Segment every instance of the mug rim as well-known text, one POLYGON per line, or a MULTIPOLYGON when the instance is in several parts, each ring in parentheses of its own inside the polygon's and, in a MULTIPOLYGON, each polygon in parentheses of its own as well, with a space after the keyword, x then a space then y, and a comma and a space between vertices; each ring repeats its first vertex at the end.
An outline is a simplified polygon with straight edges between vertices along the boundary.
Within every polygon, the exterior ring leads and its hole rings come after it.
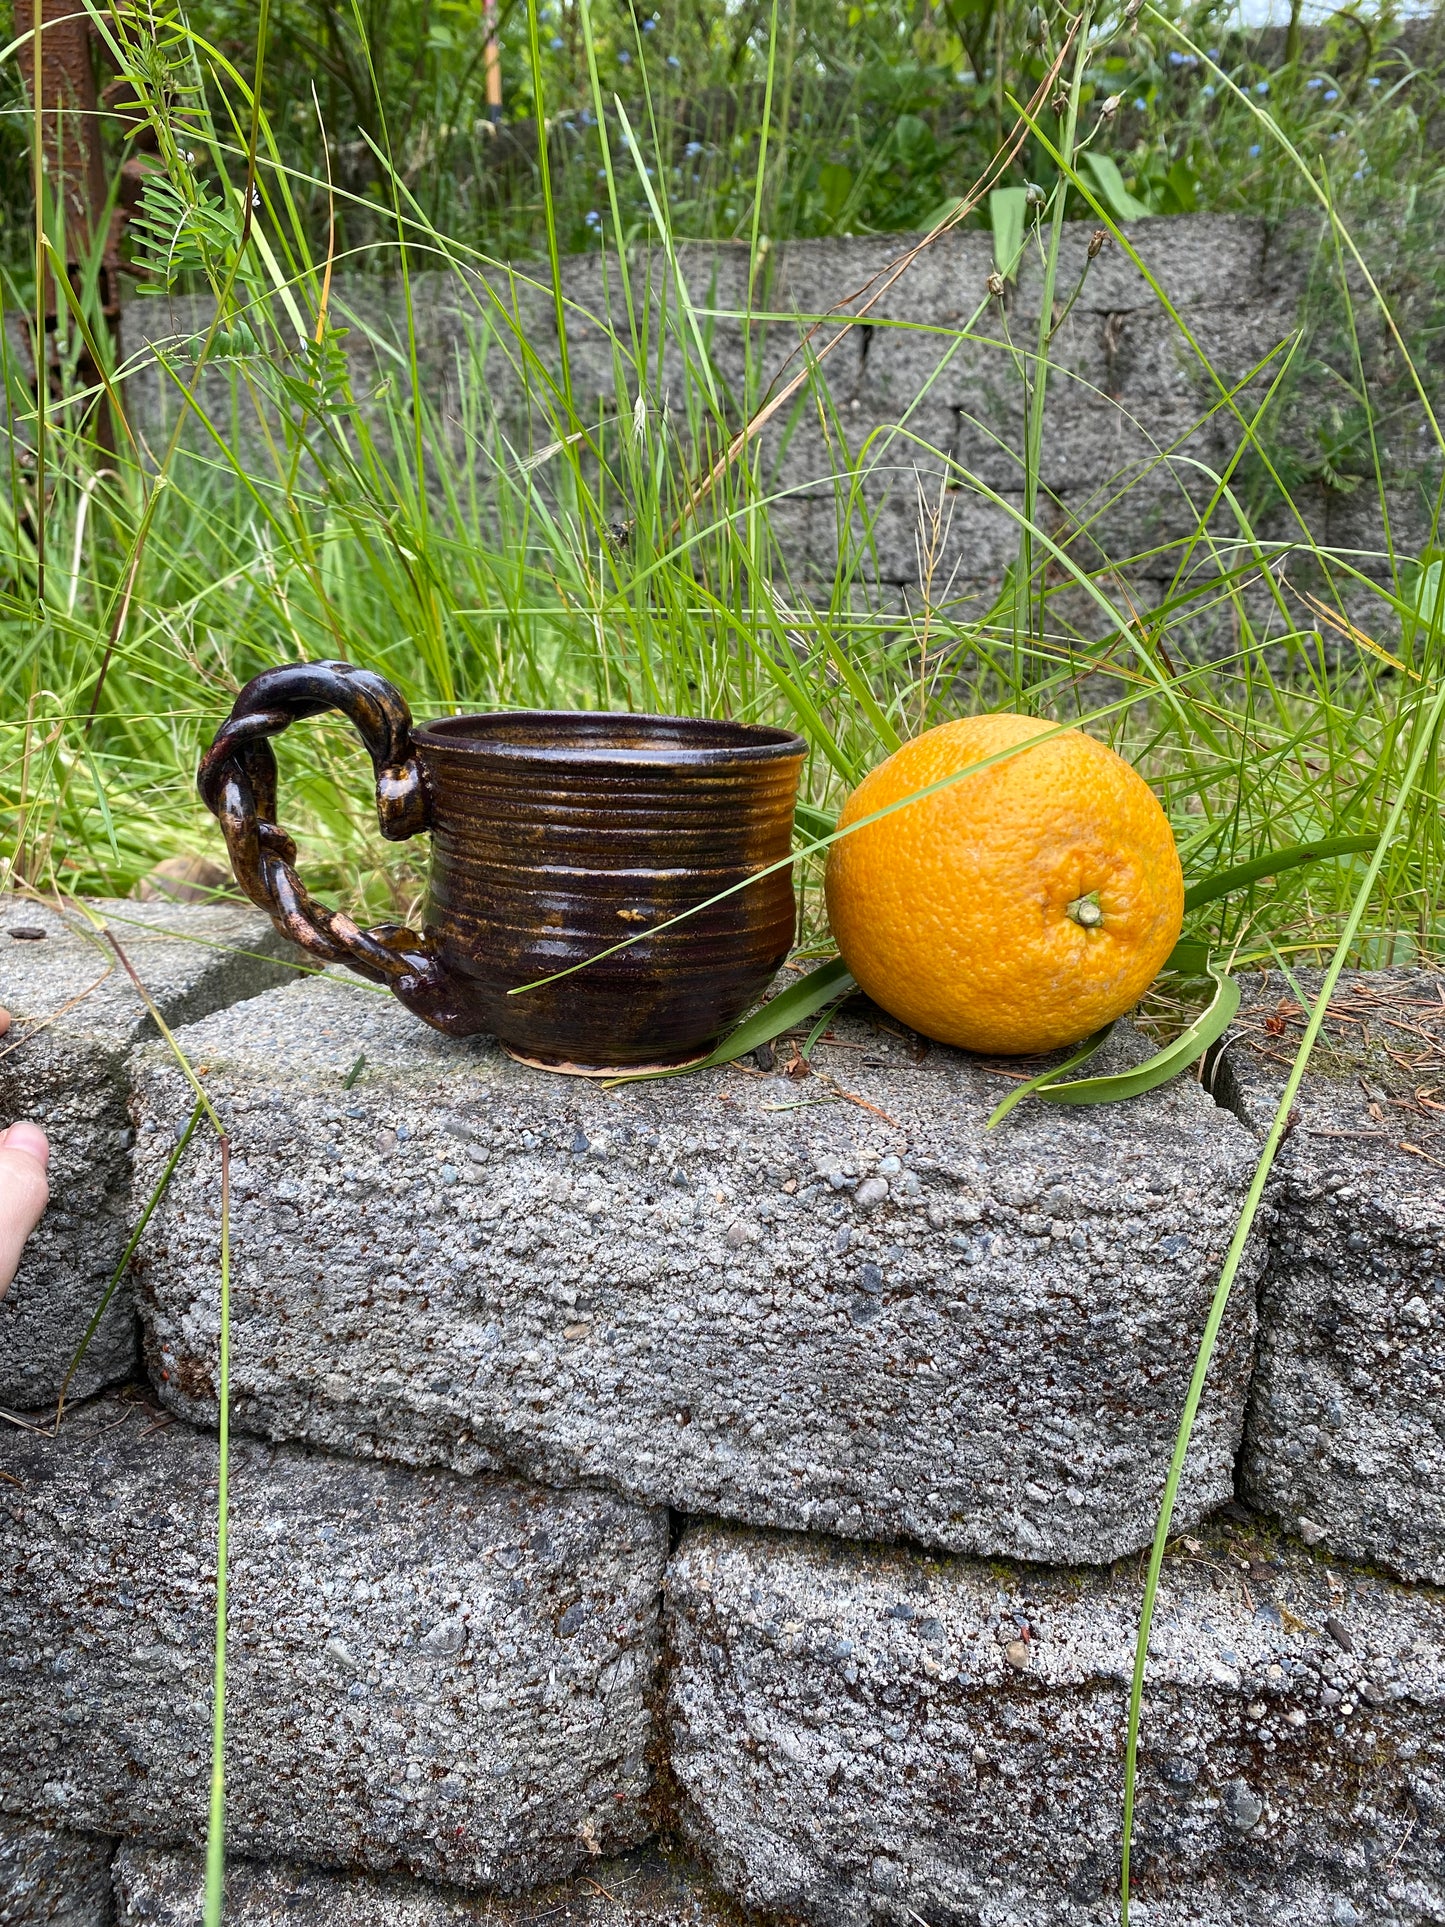
POLYGON ((643 712, 519 709, 507 711, 475 712, 412 724, 412 741, 419 748, 494 760, 552 763, 703 768, 806 757, 807 741, 797 733, 778 726, 743 723, 724 718, 684 717, 643 712), (468 735, 479 725, 505 725, 521 718, 564 726, 575 723, 581 716, 601 724, 616 722, 632 731, 653 729, 669 732, 674 740, 651 746, 578 740, 529 741, 468 735), (734 740, 708 743, 705 739, 710 732, 730 732, 734 740), (675 739, 695 732, 702 739, 694 744, 675 739))

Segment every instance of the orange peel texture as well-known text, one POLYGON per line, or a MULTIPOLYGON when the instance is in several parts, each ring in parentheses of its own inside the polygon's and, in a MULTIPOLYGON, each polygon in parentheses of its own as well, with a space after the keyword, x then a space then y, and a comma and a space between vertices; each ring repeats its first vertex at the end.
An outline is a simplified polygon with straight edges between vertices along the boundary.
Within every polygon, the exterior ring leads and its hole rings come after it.
MULTIPOLYGON (((1159 802, 1141 776, 1114 751, 1080 731, 1069 729, 917 801, 832 844, 826 870, 826 907, 839 950, 860 986, 883 1009, 931 1039, 980 1052, 1029 1055, 1076 1042, 1129 1010, 1147 989, 1178 939, 1183 917, 1183 878, 1173 835, 1159 802)), ((849 797, 838 823, 841 828, 1053 727, 1038 719, 1003 712, 944 724, 907 743, 870 774, 849 797)))

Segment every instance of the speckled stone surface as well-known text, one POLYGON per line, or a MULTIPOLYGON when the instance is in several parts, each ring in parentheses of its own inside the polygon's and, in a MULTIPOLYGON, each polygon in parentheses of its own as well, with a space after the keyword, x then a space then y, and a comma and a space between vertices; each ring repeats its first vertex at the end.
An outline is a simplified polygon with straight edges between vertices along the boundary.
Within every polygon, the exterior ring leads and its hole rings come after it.
MULTIPOLYGON (((1107 1921, 1120 1843, 1124 1719, 1140 1593, 1138 1561, 1102 1573, 990 1566, 711 1527, 690 1529, 673 1558, 668 1587, 670 1753, 687 1831, 740 1899, 834 1927, 913 1922, 1107 1921)), ((1150 1922, 1437 1921, 1445 1917, 1444 1598, 1332 1566, 1250 1523, 1183 1539, 1167 1565, 1151 1645, 1135 1848, 1136 1883, 1150 1922)))
MULTIPOLYGON (((466 1886, 526 1887, 646 1836, 650 1718, 666 1519, 609 1497, 334 1461, 243 1440, 233 1453, 226 1823, 233 1854, 412 1872, 466 1886)), ((70 1415, 58 1441, 7 1428, 0 1439, 0 1751, 0 1809, 63 1826, 195 1848, 205 1841, 210 1752, 216 1444, 144 1406, 105 1398, 70 1415)))
MULTIPOLYGON (((234 1138, 233 1411, 238 1426, 354 1454, 472 1469, 506 1464, 556 1484, 600 1483, 650 1503, 789 1527, 1051 1559, 1103 1560, 1147 1542, 1209 1295, 1255 1156, 1248 1134, 1190 1080, 1103 1110, 1022 1107, 993 1135, 984 1122, 1009 1083, 961 1054, 937 1048, 916 1062, 905 1039, 861 1017, 839 1019, 808 1080, 721 1071, 609 1091, 514 1064, 490 1043, 441 1039, 390 1003, 317 978, 210 1018, 183 1033, 234 1138)), ((154 1221, 138 1273, 148 1366, 166 1404, 193 1421, 212 1417, 218 1333, 216 1155, 199 1146, 154 1221)), ((1180 1516, 1195 1516, 1230 1495, 1253 1339, 1252 1269, 1245 1266, 1197 1426, 1180 1516)), ((152 1185, 187 1096, 168 1058, 150 1049, 136 1059, 138 1198, 152 1185)))
MULTIPOLYGON (((1445 975, 1433 972, 1348 973, 1338 987, 1322 1042, 1301 1090, 1295 1123, 1283 1147, 1269 1266, 1261 1288, 1262 1330, 1240 1478, 1249 1498, 1305 1536, 1408 1577, 1445 1583, 1445 975)), ((1277 978, 1253 981, 1215 1084, 1256 1131, 1269 1127, 1301 1032, 1304 1017, 1289 985, 1277 978)), ((1319 977, 1305 975, 1300 987, 1310 995, 1319 977)))
MULTIPOLYGON (((299 1919, 327 1927, 502 1927, 742 1927, 743 1915, 695 1866, 650 1849, 620 1858, 593 1860, 574 1878, 515 1897, 467 1895, 404 1879, 332 1874, 312 1868, 237 1862, 227 1869, 226 1927, 294 1927, 299 1919)), ((116 1927, 200 1927, 205 1865, 201 1856, 126 1847, 122 1847, 115 1864, 116 1927)))
MULTIPOLYGON (((126 1053, 139 1038, 156 1033, 145 1006, 108 944, 74 907, 64 915, 16 896, 0 896, 0 1004, 12 1011, 12 1029, 0 1042, 0 1126, 25 1115, 42 1121, 52 1141, 51 1205, 0 1308, 0 1405, 26 1410, 52 1400, 119 1260, 130 1228, 130 1120, 127 1112, 126 1053), (14 932, 44 932, 38 939, 14 932)), ((181 1023, 290 979, 299 953, 284 945, 264 916, 248 907, 125 902, 94 902, 91 913, 108 921, 167 1023, 181 1023)), ((135 1317, 129 1290, 124 1284, 112 1301, 70 1388, 78 1396, 129 1374, 136 1364, 135 1317)))
MULTIPOLYGON (((517 1927, 742 1927, 742 1913, 695 1865, 649 1850, 613 1860, 593 1860, 570 1880, 525 1894, 466 1894, 396 1877, 321 1872, 319 1868, 234 1861, 225 1874, 226 1927, 294 1927, 300 1918, 336 1927, 517 1927)), ((207 1866, 200 1856, 123 1845, 116 1859, 116 1927, 198 1927, 207 1866)))
POLYGON ((114 1841, 61 1832, 0 1815, 0 1927, 111 1927, 113 1916, 110 1870, 114 1841))

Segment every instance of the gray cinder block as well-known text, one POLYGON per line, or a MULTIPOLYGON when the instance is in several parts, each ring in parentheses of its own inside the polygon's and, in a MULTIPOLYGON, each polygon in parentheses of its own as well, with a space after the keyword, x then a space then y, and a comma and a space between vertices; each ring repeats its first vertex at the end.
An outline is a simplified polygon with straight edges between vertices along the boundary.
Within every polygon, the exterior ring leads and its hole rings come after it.
MULTIPOLYGON (((1044 1559, 1104 1560, 1147 1542, 1211 1290, 1255 1159, 1248 1133, 1190 1080, 1103 1110, 1025 1107, 992 1135, 984 1121, 1009 1084, 962 1054, 937 1048, 917 1063, 895 1029, 840 1017, 809 1081, 728 1071, 608 1090, 515 1065, 489 1042, 458 1044, 428 1031, 392 1003, 317 978, 187 1030, 234 1140, 233 1412, 247 1429, 357 1454, 471 1469, 509 1465, 557 1485, 599 1482, 646 1502, 796 1528, 1044 1559)), ((196 1147, 153 1225, 140 1273, 149 1368, 169 1408, 203 1424, 214 1418, 219 1190, 214 1150, 196 1147)), ((1225 1327, 1197 1430, 1180 1516, 1193 1518, 1229 1496, 1254 1340, 1249 1266, 1225 1327)), ((171 1064, 154 1049, 137 1059, 138 1193, 147 1190, 187 1097, 171 1064)))
POLYGON ((60 1831, 11 1818, 0 1812, 0 1927, 112 1927, 110 1864, 115 1842, 60 1831))
MULTIPOLYGON (((1343 977, 1280 1157, 1277 1215, 1261 1297, 1261 1335, 1241 1474, 1247 1496, 1298 1532, 1347 1556, 1378 1562, 1404 1577, 1445 1584, 1445 1114, 1437 1108, 1445 1078, 1445 974, 1396 969, 1343 977)), ((1278 977, 1254 983, 1214 1082, 1248 1124, 1262 1133, 1273 1117, 1304 1021, 1293 990, 1278 977)), ((1317 988, 1318 973, 1300 979, 1307 996, 1317 988)))
MULTIPOLYGON (((986 1566, 710 1527, 686 1534, 669 1570, 670 1756, 688 1833, 741 1901, 833 1927, 924 1921, 1048 1922, 1116 1919, 1124 1724, 1141 1582, 1137 1561, 1100 1573, 986 1566)), ((1145 1922, 1437 1921, 1445 1910, 1441 1701, 1445 1608, 1439 1596, 1329 1565, 1250 1526, 1183 1540, 1167 1564, 1151 1644, 1133 1866, 1145 1922)))
MULTIPOLYGON (((590 1861, 587 1870, 570 1880, 515 1897, 471 1896, 399 1878, 341 1875, 305 1867, 236 1862, 227 1869, 226 1918, 229 1927, 293 1927, 301 1919, 335 1927, 735 1927, 742 1922, 732 1903, 685 1862, 651 1851, 614 1859, 590 1861)), ((204 1889, 204 1861, 200 1856, 124 1846, 115 1861, 116 1927, 199 1927, 204 1889)))
MULTIPOLYGON (((652 1685, 666 1519, 607 1496, 337 1462, 244 1442, 233 1453, 227 1733, 228 1840, 234 1854, 410 1872, 468 1887, 523 1888, 644 1837, 652 1685)), ((0 1796, 8 1810, 37 1821, 193 1848, 204 1844, 210 1763, 216 1443, 144 1407, 105 1398, 70 1415, 58 1439, 8 1428, 0 1439, 0 1796)))
MULTIPOLYGON (((52 1143, 50 1207, 0 1308, 0 1404, 28 1410, 56 1398, 69 1364, 122 1254, 130 1228, 130 1120, 127 1112, 126 1053, 155 1026, 114 952, 77 908, 62 915, 47 907, 9 895, 0 899, 0 1002, 12 1012, 12 1029, 0 1043, 0 1125, 26 1115, 44 1123, 52 1143)), ((299 954, 275 934, 267 918, 248 907, 125 902, 90 905, 112 928, 167 1023, 180 1024, 290 979, 299 954)), ((128 1285, 113 1300, 69 1389, 78 1397, 128 1375, 136 1365, 135 1320, 128 1285)))

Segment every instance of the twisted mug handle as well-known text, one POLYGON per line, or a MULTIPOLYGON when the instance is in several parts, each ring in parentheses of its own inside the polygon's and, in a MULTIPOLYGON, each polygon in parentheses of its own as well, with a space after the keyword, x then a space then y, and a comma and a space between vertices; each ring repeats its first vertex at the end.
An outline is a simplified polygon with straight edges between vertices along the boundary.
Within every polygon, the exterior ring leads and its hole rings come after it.
POLYGON ((202 798, 222 827, 236 881, 253 903, 268 913, 279 932, 324 962, 339 963, 392 990, 405 1005, 441 1031, 462 1027, 437 950, 430 936, 390 922, 363 929, 343 913, 329 910, 310 895, 296 874, 296 843, 277 823, 277 764, 270 740, 296 720, 336 709, 351 721, 373 761, 379 824, 384 837, 398 842, 425 831, 430 825, 430 801, 411 740, 411 714, 401 694, 377 673, 340 661, 279 666, 261 673, 246 685, 200 762, 197 784, 202 798))

